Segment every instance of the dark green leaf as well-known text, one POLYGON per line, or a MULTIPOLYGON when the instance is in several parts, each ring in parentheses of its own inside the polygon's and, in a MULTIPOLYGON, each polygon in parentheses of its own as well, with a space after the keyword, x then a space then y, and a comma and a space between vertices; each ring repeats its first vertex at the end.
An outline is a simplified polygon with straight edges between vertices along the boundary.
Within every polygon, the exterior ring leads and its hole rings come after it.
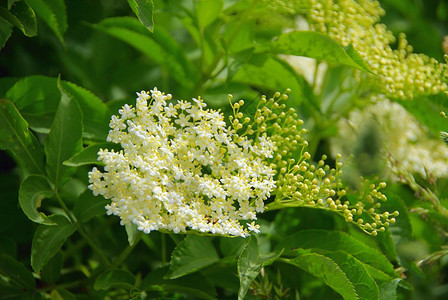
POLYGON ((276 260, 281 254, 281 250, 270 254, 270 255, 263 257, 260 256, 259 251, 257 240, 255 237, 249 237, 246 246, 239 257, 238 262, 238 274, 240 281, 240 286, 238 294, 238 299, 243 300, 253 280, 257 277, 260 272, 261 268, 266 264, 270 263, 276 260))
POLYGON ((187 88, 191 88, 193 84, 190 77, 196 75, 194 72, 189 72, 186 63, 185 57, 182 56, 183 52, 178 44, 172 39, 168 33, 164 32, 161 28, 155 31, 154 34, 150 34, 143 25, 134 18, 124 17, 106 19, 95 25, 93 27, 119 39, 125 42, 143 53, 149 58, 169 72, 169 75, 181 85, 187 88))
POLYGON ((100 161, 98 161, 98 154, 97 154, 100 149, 105 149, 118 151, 122 149, 121 146, 115 143, 107 142, 101 143, 93 144, 85 148, 81 151, 70 158, 63 163, 64 165, 69 166, 78 167, 78 166, 95 164, 96 165, 101 165, 104 164, 100 161))
POLYGON ((5 149, 10 151, 19 163, 31 173, 34 174, 44 174, 44 155, 39 143, 33 134, 29 131, 27 123, 20 114, 12 102, 8 100, 4 100, 0 99, 0 149, 5 149))
POLYGON ((37 35, 37 26, 36 17, 33 11, 27 3, 23 2, 19 2, 12 6, 11 10, 7 10, 6 8, 0 7, 0 16, 6 20, 10 23, 18 28, 27 36, 31 37, 37 35))
POLYGON ((15 286, 31 290, 35 289, 36 285, 35 280, 31 272, 20 262, 16 260, 10 256, 5 254, 0 254, 0 274, 5 277, 15 286))
POLYGON ((239 256, 243 250, 247 247, 247 240, 243 238, 240 237, 236 238, 221 237, 219 238, 220 244, 219 242, 221 252, 226 256, 235 256, 235 255, 239 256))
POLYGON ((272 53, 302 56, 314 58, 318 60, 341 64, 356 68, 365 71, 370 72, 367 66, 357 52, 351 46, 345 49, 335 41, 330 38, 326 35, 318 32, 308 31, 295 31, 281 34, 276 41, 271 42, 270 50, 272 53))
POLYGON ((62 44, 64 44, 63 35, 67 28, 67 17, 66 8, 64 0, 48 0, 44 1, 40 0, 25 0, 42 20, 46 23, 60 40, 62 44))
POLYGON ((62 251, 58 251, 56 255, 52 258, 49 261, 43 268, 42 271, 42 277, 45 282, 52 284, 56 283, 60 277, 63 264, 63 256, 61 252, 62 251))
POLYGON ((120 269, 111 269, 106 271, 105 271, 100 274, 95 281, 94 285, 94 289, 98 291, 99 290, 106 290, 112 288, 119 288, 130 289, 134 287, 135 281, 135 276, 128 271, 120 269))
POLYGON ((34 222, 42 224, 51 225, 55 224, 43 213, 38 211, 38 209, 41 205, 43 199, 50 198, 54 195, 53 190, 45 177, 38 175, 31 175, 25 179, 22 183, 20 187, 19 194, 19 203, 23 211, 28 218, 34 222))
POLYGON ((293 259, 282 259, 281 261, 294 265, 319 278, 324 281, 325 284, 344 297, 345 300, 355 300, 359 299, 353 285, 338 265, 330 258, 323 255, 311 252, 309 250, 297 249, 294 252, 298 255, 293 259))
POLYGON ((45 144, 45 150, 47 161, 46 166, 46 170, 49 177, 54 183, 57 189, 68 180, 70 176, 74 173, 75 169, 63 165, 63 162, 71 157, 76 153, 80 152, 82 148, 82 112, 77 102, 70 97, 64 89, 60 86, 60 91, 62 96, 51 128, 45 144))
POLYGON ((140 21, 150 32, 154 32, 154 22, 153 18, 154 12, 154 5, 152 0, 128 0, 129 5, 137 16, 140 21))
POLYGON ((12 27, 10 23, 4 19, 5 18, 0 17, 0 50, 4 47, 7 41, 11 35, 12 31, 12 27))
POLYGON ((395 277, 396 275, 393 265, 388 260, 382 253, 375 249, 370 247, 365 244, 342 232, 322 230, 303 230, 292 235, 283 240, 278 246, 278 248, 285 248, 284 254, 294 253, 294 248, 317 248, 332 251, 342 251, 353 256, 360 261, 365 264, 380 270, 390 276, 395 277))
POLYGON ((203 237, 195 235, 189 235, 180 243, 178 245, 172 253, 169 271, 167 275, 170 279, 174 279, 196 271, 218 261, 219 259, 218 255, 213 245, 210 237, 203 237))
POLYGON ((396 292, 398 284, 401 280, 400 278, 396 278, 390 282, 385 283, 380 286, 380 292, 379 299, 382 300, 395 300, 397 299, 397 295, 396 292))
POLYGON ((76 231, 76 226, 70 223, 64 216, 58 215, 54 215, 49 218, 58 225, 53 226, 45 225, 39 225, 36 230, 33 239, 31 249, 31 264, 35 272, 39 272, 58 251, 60 250, 66 239, 76 231))
POLYGON ((87 222, 93 218, 97 216, 105 214, 105 207, 108 201, 101 196, 94 196, 91 190, 87 190, 80 195, 74 206, 73 211, 77 218, 81 222, 87 222))
POLYGON ((207 278, 197 273, 187 275, 180 278, 174 279, 164 279, 167 271, 168 267, 164 267, 153 271, 146 277, 144 279, 141 286, 142 290, 158 290, 162 289, 169 292, 170 291, 178 293, 184 293, 198 298, 205 299, 211 299, 209 300, 217 299, 216 292, 212 285, 209 283, 207 278))
POLYGON ((220 14, 222 10, 224 4, 223 0, 199 0, 195 2, 195 9, 198 23, 199 27, 203 29, 215 21, 220 14))

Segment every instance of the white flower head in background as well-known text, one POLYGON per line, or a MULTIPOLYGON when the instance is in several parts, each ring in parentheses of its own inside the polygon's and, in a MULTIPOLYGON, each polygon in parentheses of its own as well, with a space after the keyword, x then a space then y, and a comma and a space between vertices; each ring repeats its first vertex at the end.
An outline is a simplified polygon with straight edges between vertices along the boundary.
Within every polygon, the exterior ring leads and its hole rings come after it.
POLYGON ((266 162, 266 158, 272 157, 275 146, 268 136, 264 135, 252 140, 245 136, 240 136, 234 128, 226 126, 223 113, 208 108, 201 98, 195 99, 191 102, 183 101, 172 102, 170 94, 165 94, 154 88, 150 93, 143 91, 137 94, 136 108, 125 104, 119 111, 120 116, 113 116, 110 122, 110 130, 107 138, 109 142, 120 144, 123 149, 118 152, 101 149, 98 153, 98 159, 105 164, 103 172, 95 167, 89 173, 89 187, 95 195, 99 194, 112 201, 106 206, 107 214, 120 216, 122 225, 136 224, 138 229, 146 233, 156 230, 168 230, 176 233, 194 230, 201 232, 231 236, 248 236, 250 231, 259 232, 259 226, 253 222, 242 225, 238 220, 256 220, 256 214, 264 211, 264 201, 268 198, 275 187, 274 172, 266 162))

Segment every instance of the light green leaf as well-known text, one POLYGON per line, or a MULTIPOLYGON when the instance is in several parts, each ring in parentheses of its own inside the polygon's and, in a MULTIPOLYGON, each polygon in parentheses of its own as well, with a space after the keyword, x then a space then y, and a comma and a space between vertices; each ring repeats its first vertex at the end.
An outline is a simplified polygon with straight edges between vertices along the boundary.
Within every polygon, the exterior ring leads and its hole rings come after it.
POLYGON ((74 173, 75 169, 63 165, 63 162, 71 157, 76 153, 80 152, 82 148, 82 112, 77 102, 70 97, 64 89, 60 85, 61 99, 53 123, 46 141, 45 142, 45 151, 47 160, 46 165, 46 170, 49 177, 53 182, 57 188, 60 187, 69 179, 70 175, 74 173))
POLYGON ((152 0, 128 0, 129 5, 137 16, 140 21, 150 32, 154 32, 154 22, 153 18, 154 12, 154 5, 152 0))
POLYGON ((12 25, 7 21, 4 18, 0 17, 0 49, 2 49, 11 35, 12 31, 12 25))
POLYGON ((128 271, 120 269, 111 269, 105 271, 98 275, 95 281, 94 285, 94 289, 98 291, 99 290, 106 290, 112 288, 123 288, 128 290, 134 287, 135 281, 135 276, 128 271))
POLYGON ((35 13, 27 3, 21 1, 16 3, 12 6, 10 10, 5 9, 7 8, 0 7, 0 17, 2 17, 10 23, 18 28, 27 36, 31 37, 37 35, 37 23, 35 13))
POLYGON ((77 216, 78 221, 83 222, 88 222, 93 218, 97 216, 105 214, 105 207, 108 202, 109 201, 100 196, 94 196, 91 190, 87 190, 81 194, 74 205, 73 212, 77 216))
POLYGON ((39 272, 60 249, 68 237, 72 235, 76 230, 76 226, 68 221, 65 216, 58 215, 54 215, 49 218, 58 225, 53 226, 45 225, 42 224, 38 226, 34 234, 31 247, 31 264, 35 272, 39 272))
POLYGON ((129 245, 132 247, 135 243, 137 241, 137 237, 140 232, 138 231, 137 226, 138 225, 132 224, 127 224, 129 225, 125 225, 125 228, 128 238, 129 245))
POLYGON ((206 237, 194 235, 189 235, 181 242, 177 246, 172 253, 169 271, 167 275, 170 279, 174 279, 196 271, 218 261, 219 259, 218 255, 213 245, 210 237, 206 237))
POLYGON ((173 38, 166 32, 162 28, 158 28, 153 34, 149 33, 144 26, 134 18, 126 17, 119 17, 106 19, 95 25, 93 27, 119 39, 145 54, 150 59, 168 71, 169 75, 181 85, 186 88, 191 88, 193 84, 192 78, 196 77, 198 73, 190 71, 194 67, 187 60, 181 48, 173 38))
POLYGON ((223 0, 197 0, 195 3, 195 9, 199 28, 203 29, 212 23, 217 19, 221 12, 224 4, 223 0))
POLYGON ((361 262, 352 256, 343 252, 339 251, 332 252, 328 251, 325 251, 320 253, 331 259, 339 266, 353 285, 357 294, 360 299, 370 300, 371 299, 378 299, 379 295, 379 290, 377 285, 364 266, 361 262))
POLYGON ((42 176, 38 175, 31 175, 25 179, 22 183, 20 187, 19 194, 19 203, 23 211, 28 218, 34 222, 42 224, 52 225, 56 224, 50 220, 44 213, 38 211, 38 209, 41 205, 43 199, 50 198, 54 195, 53 189, 50 186, 46 178, 42 176))
POLYGON ((380 286, 380 292, 379 299, 382 300, 395 300, 397 299, 397 295, 396 291, 398 286, 398 284, 401 280, 400 278, 396 278, 390 282, 385 283, 380 286))
POLYGON ((383 254, 376 249, 372 248, 350 236, 342 232, 337 231, 317 230, 302 230, 286 238, 279 243, 278 248, 284 248, 284 254, 294 253, 294 248, 317 248, 332 251, 342 251, 353 256, 364 264, 366 264, 383 272, 390 276, 395 277, 396 275, 393 265, 389 261, 383 254))
POLYGON ((212 300, 217 298, 216 292, 213 286, 209 282, 207 278, 198 273, 191 274, 175 279, 165 279, 165 275, 167 271, 168 267, 160 268, 153 271, 142 280, 141 289, 147 291, 154 290, 156 291, 161 289, 170 292, 182 293, 194 296, 196 298, 212 300))
POLYGON ((345 300, 355 300, 359 299, 352 283, 338 265, 329 257, 306 250, 300 249, 296 249, 295 252, 298 255, 292 259, 281 259, 281 261, 294 265, 322 280, 327 285, 344 297, 345 300))
POLYGON ((246 246, 239 256, 237 267, 238 267, 238 274, 240 281, 240 286, 238 294, 238 299, 243 300, 253 280, 257 277, 260 272, 261 268, 265 265, 274 261, 281 255, 281 250, 264 257, 260 257, 257 239, 251 236, 248 239, 246 246))
POLYGON ((44 155, 40 145, 35 136, 29 131, 27 122, 25 121, 11 101, 0 99, 0 149, 9 150, 22 167, 23 167, 33 174, 44 174, 44 155))
POLYGON ((10 256, 2 253, 0 253, 0 274, 4 277, 8 279, 13 285, 20 288, 24 288, 30 290, 35 290, 36 286, 35 280, 31 272, 20 262, 16 260, 10 256))
POLYGON ((302 56, 314 58, 321 61, 325 61, 333 63, 343 64, 352 67, 368 72, 370 71, 366 64, 355 50, 351 46, 346 49, 326 35, 318 32, 310 31, 292 31, 281 35, 270 44, 270 53, 302 56))
POLYGON ((95 164, 96 165, 103 165, 102 161, 98 161, 98 154, 97 154, 100 149, 105 149, 118 151, 122 149, 121 146, 115 143, 107 142, 101 143, 93 144, 87 147, 64 162, 63 164, 67 166, 78 167, 78 166, 95 164))
POLYGON ((67 28, 67 15, 66 8, 64 0, 25 0, 42 20, 46 23, 59 39, 63 45, 64 44, 63 35, 67 28))

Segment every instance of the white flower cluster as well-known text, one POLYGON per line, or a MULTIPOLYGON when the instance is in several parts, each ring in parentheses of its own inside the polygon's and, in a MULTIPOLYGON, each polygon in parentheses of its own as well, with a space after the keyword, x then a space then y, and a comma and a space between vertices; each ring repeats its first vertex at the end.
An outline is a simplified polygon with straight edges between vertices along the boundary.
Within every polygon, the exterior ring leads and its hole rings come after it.
POLYGON ((177 233, 195 229, 200 232, 233 236, 248 236, 250 231, 259 232, 259 226, 253 221, 243 226, 238 220, 256 220, 256 213, 264 212, 264 202, 275 187, 274 172, 266 163, 266 158, 273 157, 274 143, 264 134, 251 141, 245 136, 239 136, 232 127, 226 127, 223 114, 218 110, 207 109, 202 99, 193 99, 192 103, 181 100, 170 104, 171 94, 166 95, 155 88, 149 93, 143 91, 137 94, 136 107, 125 105, 119 110, 120 116, 113 116, 110 123, 110 130, 107 140, 121 145, 123 150, 117 152, 100 149, 98 159, 104 163, 104 172, 95 167, 89 173, 90 188, 95 195, 101 194, 112 203, 106 206, 107 214, 120 216, 122 225, 135 223, 140 231, 148 233, 154 230, 168 230, 177 233))

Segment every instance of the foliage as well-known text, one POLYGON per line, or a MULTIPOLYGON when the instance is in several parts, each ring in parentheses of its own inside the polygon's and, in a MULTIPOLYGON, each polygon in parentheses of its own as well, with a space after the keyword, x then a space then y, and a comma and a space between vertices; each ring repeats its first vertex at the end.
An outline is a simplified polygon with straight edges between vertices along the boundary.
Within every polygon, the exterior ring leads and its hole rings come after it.
POLYGON ((0 226, 0 299, 421 299, 439 299, 447 296, 448 175, 447 122, 439 113, 447 110, 448 67, 442 61, 448 9, 446 2, 349 0, 268 0, 138 0, 118 1, 10 0, 0 3, 0 226))

